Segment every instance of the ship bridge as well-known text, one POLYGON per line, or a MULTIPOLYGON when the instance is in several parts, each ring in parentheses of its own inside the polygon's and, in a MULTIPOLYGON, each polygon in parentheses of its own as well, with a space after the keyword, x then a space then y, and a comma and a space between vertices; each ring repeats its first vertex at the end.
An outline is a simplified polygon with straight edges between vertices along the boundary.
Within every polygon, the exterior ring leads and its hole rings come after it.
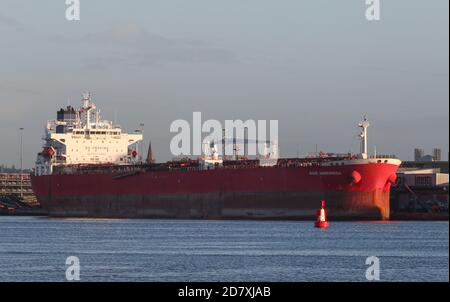
POLYGON ((142 130, 137 130, 132 134, 124 133, 119 125, 115 125, 113 122, 103 119, 97 107, 92 101, 89 93, 84 93, 82 101, 82 106, 77 110, 70 106, 57 112, 57 119, 48 121, 46 125, 43 150, 38 155, 36 163, 36 175, 40 175, 51 174, 53 166, 60 165, 79 165, 102 164, 122 165, 136 163, 142 160, 142 155, 137 152, 139 149, 138 145, 143 139, 142 130))

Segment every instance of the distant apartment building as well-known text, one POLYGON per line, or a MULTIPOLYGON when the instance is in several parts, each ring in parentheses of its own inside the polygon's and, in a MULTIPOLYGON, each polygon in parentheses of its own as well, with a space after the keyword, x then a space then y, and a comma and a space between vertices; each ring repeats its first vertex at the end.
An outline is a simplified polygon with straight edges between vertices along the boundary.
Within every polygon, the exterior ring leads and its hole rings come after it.
POLYGON ((419 148, 415 148, 414 151, 414 161, 421 161, 421 160, 424 156, 425 155, 424 150, 424 149, 419 148))
POLYGON ((432 150, 432 154, 425 154, 425 153, 424 149, 420 148, 415 148, 414 151, 414 161, 419 162, 425 162, 442 161, 441 150, 440 148, 433 148, 432 150))
POLYGON ((437 148, 434 148, 432 152, 433 152, 433 157, 434 161, 441 161, 441 149, 437 148))

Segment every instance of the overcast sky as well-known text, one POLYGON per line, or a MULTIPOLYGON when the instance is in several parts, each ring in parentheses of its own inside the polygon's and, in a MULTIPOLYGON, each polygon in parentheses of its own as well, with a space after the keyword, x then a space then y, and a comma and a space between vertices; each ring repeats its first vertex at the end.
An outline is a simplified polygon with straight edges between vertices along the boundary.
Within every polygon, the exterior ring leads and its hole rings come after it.
POLYGON ((365 0, 282 0, 163 0, 159 1, 81 0, 81 22, 65 20, 65 0, 0 0, 0 163, 19 165, 19 127, 24 127, 24 167, 32 167, 36 153, 40 151, 45 122, 56 117, 56 110, 68 103, 78 106, 82 91, 89 90, 105 117, 118 120, 125 130, 132 131, 141 123, 145 124, 146 142, 150 138, 158 161, 170 159, 169 142, 173 136, 168 129, 174 119, 192 120, 192 111, 201 111, 205 119, 279 119, 280 155, 287 157, 314 151, 317 143, 319 149, 337 152, 359 151, 356 124, 365 113, 371 122, 369 142, 371 151, 376 144, 378 153, 396 154, 403 160, 413 159, 413 147, 423 147, 428 154, 433 147, 441 147, 446 160, 449 143, 449 63, 448 0, 419 1, 405 0, 381 0, 381 21, 369 23, 365 18, 365 0))

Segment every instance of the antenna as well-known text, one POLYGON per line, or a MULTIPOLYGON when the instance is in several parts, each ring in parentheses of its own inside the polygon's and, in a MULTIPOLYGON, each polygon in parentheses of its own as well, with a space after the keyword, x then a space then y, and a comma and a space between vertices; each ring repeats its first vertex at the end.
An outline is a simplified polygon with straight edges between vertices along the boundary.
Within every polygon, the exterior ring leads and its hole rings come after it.
POLYGON ((226 148, 225 143, 225 128, 223 128, 222 131, 222 155, 224 159, 225 157, 225 153, 226 149, 225 146, 226 148))
POLYGON ((83 103, 82 110, 84 111, 86 118, 86 123, 85 127, 86 129, 90 129, 91 127, 91 120, 90 122, 91 116, 91 111, 95 110, 96 108, 95 104, 92 102, 91 101, 91 96, 89 92, 85 92, 84 94, 83 92, 82 99, 83 103))
POLYGON ((244 129, 244 157, 248 157, 248 129, 246 126, 244 129))

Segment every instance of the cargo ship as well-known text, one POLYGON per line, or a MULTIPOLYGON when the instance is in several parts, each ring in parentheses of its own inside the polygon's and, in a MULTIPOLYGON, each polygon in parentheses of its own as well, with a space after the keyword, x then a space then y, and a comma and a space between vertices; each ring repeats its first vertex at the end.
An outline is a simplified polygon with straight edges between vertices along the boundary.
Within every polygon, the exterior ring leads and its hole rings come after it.
POLYGON ((38 154, 35 168, 32 174, 32 186, 38 200, 50 216, 61 217, 126 218, 181 218, 204 219, 254 219, 313 220, 321 200, 326 200, 330 219, 354 220, 359 219, 379 220, 389 219, 389 196, 391 185, 396 182, 396 173, 401 161, 393 156, 369 156, 367 147, 369 122, 366 118, 357 125, 361 128, 361 150, 359 154, 347 154, 341 155, 321 153, 303 158, 276 158, 274 150, 253 159, 243 156, 223 157, 212 143, 210 153, 195 159, 187 158, 174 160, 163 163, 155 163, 150 144, 145 160, 141 153, 143 136, 143 129, 128 133, 122 132, 121 127, 101 117, 89 94, 84 94, 81 107, 77 109, 70 106, 57 112, 57 119, 47 122, 43 148, 38 154))

